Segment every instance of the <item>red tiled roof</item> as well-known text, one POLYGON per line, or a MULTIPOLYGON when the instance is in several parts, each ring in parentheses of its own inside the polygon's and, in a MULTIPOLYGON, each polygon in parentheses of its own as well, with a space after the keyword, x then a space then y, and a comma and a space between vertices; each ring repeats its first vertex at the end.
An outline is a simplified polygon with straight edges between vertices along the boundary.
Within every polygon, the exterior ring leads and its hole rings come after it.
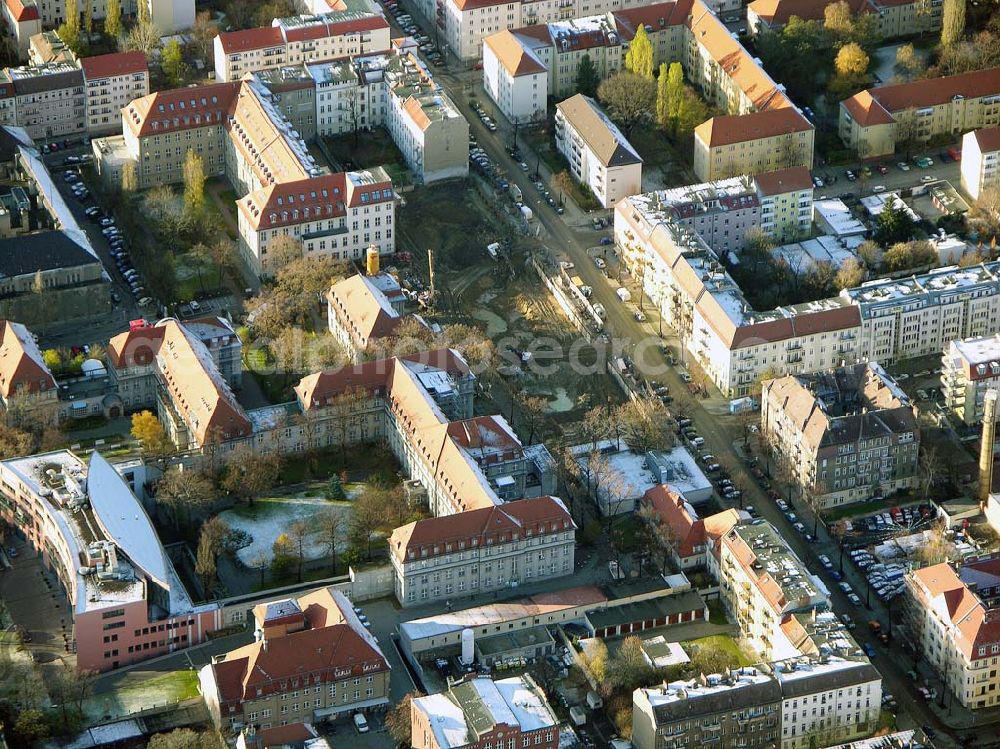
POLYGON ((862 127, 892 124, 895 120, 882 104, 873 97, 870 90, 860 91, 842 103, 852 118, 862 127))
POLYGON ((813 130, 813 125, 794 107, 788 106, 783 108, 756 112, 743 115, 725 115, 712 118, 696 127, 696 136, 711 148, 770 137, 775 137, 797 132, 813 130))
POLYGON ((287 182, 273 183, 248 194, 237 202, 240 209, 246 216, 251 226, 259 230, 270 229, 300 223, 304 220, 318 220, 345 216, 346 178, 343 172, 287 182))
POLYGON ((85 79, 89 81, 144 72, 148 73, 148 65, 145 55, 140 52, 123 52, 82 58, 80 63, 85 79))
POLYGON ((639 25, 652 27, 653 33, 659 30, 684 24, 693 7, 693 0, 677 0, 669 2, 661 2, 641 7, 620 10, 614 11, 613 16, 620 34, 627 40, 632 39, 639 25))
POLYGON ((132 101, 123 111, 123 117, 135 135, 140 136, 179 131, 197 127, 222 126, 237 99, 242 83, 235 81, 188 88, 183 88, 157 92, 132 101))
POLYGON ((801 191, 813 188, 812 178, 808 169, 803 166, 798 166, 756 175, 755 179, 759 188, 764 195, 775 195, 793 191, 801 191))
POLYGON ((1000 151, 1000 127, 994 127, 992 128, 984 128, 974 131, 974 136, 982 153, 1000 151))
MULTIPOLYGON (((391 377, 397 358, 392 358, 364 362, 360 364, 311 374, 301 379, 294 389, 305 409, 326 406, 329 399, 352 389, 360 389, 368 392, 385 390, 391 377)), ((462 376, 470 374, 469 366, 454 349, 437 349, 399 357, 400 360, 418 362, 431 366, 440 368, 451 374, 462 376)))
POLYGON ((164 326, 149 326, 133 331, 127 331, 119 334, 110 339, 107 349, 108 357, 113 367, 119 369, 134 366, 144 366, 152 363, 162 343, 165 330, 164 326))
POLYGON ((52 390, 57 386, 53 376, 45 364, 41 353, 27 328, 21 323, 4 320, 0 322, 0 392, 5 397, 9 397, 20 391, 35 393, 52 390))
POLYGON ((421 520, 395 529, 389 540, 390 550, 399 560, 431 558, 457 552, 461 542, 469 549, 492 543, 503 543, 525 538, 565 532, 576 527, 571 517, 561 501, 553 497, 546 496, 513 501, 500 506, 475 509, 450 515, 421 520))
POLYGON ((247 742, 248 747, 255 749, 277 749, 292 745, 299 745, 313 738, 317 738, 319 734, 311 724, 298 722, 256 731, 252 737, 248 737, 247 742))
POLYGON ((33 1, 26 4, 20 0, 5 0, 6 6, 12 17, 17 23, 34 20, 38 20, 40 17, 37 6, 33 1))
POLYGON ((338 36, 367 31, 373 31, 390 27, 387 21, 383 16, 377 14, 373 14, 359 18, 344 20, 329 24, 328 28, 331 36, 338 36))
POLYGON ((755 324, 742 325, 735 329, 730 348, 736 349, 767 342, 783 340, 797 336, 813 334, 820 332, 840 330, 860 325, 860 309, 854 305, 846 305, 838 308, 808 313, 804 313, 755 324))
POLYGON ((220 46, 225 53, 230 54, 259 49, 265 49, 284 46, 284 39, 280 29, 272 26, 268 26, 228 32, 219 33, 220 46))

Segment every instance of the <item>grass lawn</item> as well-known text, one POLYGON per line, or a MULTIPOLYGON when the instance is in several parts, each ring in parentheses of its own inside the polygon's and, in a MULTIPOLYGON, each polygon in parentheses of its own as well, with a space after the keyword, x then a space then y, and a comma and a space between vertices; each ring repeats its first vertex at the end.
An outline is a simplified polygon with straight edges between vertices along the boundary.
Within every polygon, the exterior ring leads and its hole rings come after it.
POLYGON ((643 530, 642 521, 634 515, 629 515, 616 520, 613 526, 612 533, 617 540, 616 547, 621 553, 631 553, 639 549, 643 530))
POLYGON ((398 463, 393 455, 385 447, 375 444, 356 446, 343 451, 339 448, 326 449, 313 456, 290 456, 283 461, 279 480, 281 484, 292 484, 314 479, 327 479, 332 475, 345 470, 354 473, 358 473, 367 476, 380 473, 389 484, 394 482, 399 469, 398 463))
POLYGON ((736 641, 733 637, 726 635, 715 635, 681 643, 682 647, 690 654, 694 647, 707 649, 724 651, 737 661, 739 666, 743 666, 752 665, 752 660, 739 647, 736 641))

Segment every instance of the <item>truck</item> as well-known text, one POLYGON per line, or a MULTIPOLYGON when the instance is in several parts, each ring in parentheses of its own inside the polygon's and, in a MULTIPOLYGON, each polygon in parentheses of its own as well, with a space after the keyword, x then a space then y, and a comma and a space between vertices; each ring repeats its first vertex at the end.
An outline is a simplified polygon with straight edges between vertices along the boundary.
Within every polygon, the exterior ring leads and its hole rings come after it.
POLYGON ((616 290, 616 294, 622 302, 627 302, 631 300, 631 295, 628 289, 624 287, 620 287, 616 290))
POLYGON ((571 720, 574 725, 579 727, 585 724, 587 719, 586 713, 582 706, 578 705, 573 705, 569 711, 571 720))
POLYGON ((533 213, 530 207, 523 205, 520 207, 520 211, 525 220, 529 222, 533 219, 533 213))
POLYGON ((521 190, 519 186, 515 184, 511 184, 510 188, 510 192, 515 202, 523 202, 523 195, 521 190))
POLYGON ((587 692, 586 701, 587 705, 592 711, 603 707, 603 699, 594 691, 592 690, 587 692))
POLYGON ((747 411, 755 410, 755 401, 750 397, 744 397, 735 399, 729 401, 729 414, 738 414, 747 411))

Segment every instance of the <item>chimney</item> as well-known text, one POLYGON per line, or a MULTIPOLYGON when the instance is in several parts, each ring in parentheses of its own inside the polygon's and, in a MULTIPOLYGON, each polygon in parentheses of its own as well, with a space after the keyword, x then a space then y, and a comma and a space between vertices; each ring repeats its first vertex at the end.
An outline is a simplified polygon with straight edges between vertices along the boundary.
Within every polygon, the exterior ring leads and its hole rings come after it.
POLYGON ((984 398, 984 410, 981 443, 979 474, 979 497, 981 506, 985 506, 991 490, 993 469, 993 450, 997 411, 998 391, 994 389, 989 389, 984 398))

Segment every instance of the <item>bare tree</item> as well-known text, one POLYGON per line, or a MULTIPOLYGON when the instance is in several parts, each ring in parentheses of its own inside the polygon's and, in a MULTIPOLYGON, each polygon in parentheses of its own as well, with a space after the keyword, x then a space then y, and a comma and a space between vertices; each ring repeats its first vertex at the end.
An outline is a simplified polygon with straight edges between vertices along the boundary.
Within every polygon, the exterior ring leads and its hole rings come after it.
POLYGON ((918 466, 921 484, 921 494, 928 496, 937 479, 940 474, 942 463, 935 445, 921 444, 918 466))
POLYGON ((345 527, 345 515, 336 508, 332 507, 327 509, 315 519, 317 536, 322 539, 326 549, 331 557, 331 574, 336 576, 337 568, 337 559, 338 547, 342 540, 345 527))
POLYGON ((296 563, 296 576, 297 582, 302 582, 303 578, 303 568, 306 557, 308 545, 314 534, 314 529, 310 522, 305 520, 298 520, 291 523, 288 527, 287 534, 294 548, 296 563))
POLYGON ((848 535, 848 521, 845 519, 840 519, 831 526, 830 533, 837 540, 839 548, 839 571, 843 574, 843 568, 845 545, 845 541, 848 535))
POLYGON ((155 490, 155 498, 158 503, 168 510, 176 528, 180 528, 181 521, 189 522, 193 512, 202 510, 213 502, 216 496, 214 482, 207 476, 194 470, 183 470, 179 465, 168 470, 157 483, 155 490))

